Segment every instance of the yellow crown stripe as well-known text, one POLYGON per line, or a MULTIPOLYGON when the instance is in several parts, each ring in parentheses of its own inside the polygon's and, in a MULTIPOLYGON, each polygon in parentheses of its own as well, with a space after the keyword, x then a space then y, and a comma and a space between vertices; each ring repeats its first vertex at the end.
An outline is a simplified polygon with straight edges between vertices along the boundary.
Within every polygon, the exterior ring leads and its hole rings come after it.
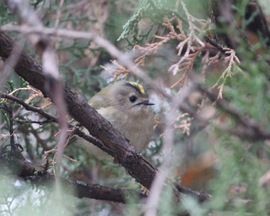
POLYGON ((144 87, 136 82, 128 82, 139 90, 141 94, 145 94, 145 90, 144 87))

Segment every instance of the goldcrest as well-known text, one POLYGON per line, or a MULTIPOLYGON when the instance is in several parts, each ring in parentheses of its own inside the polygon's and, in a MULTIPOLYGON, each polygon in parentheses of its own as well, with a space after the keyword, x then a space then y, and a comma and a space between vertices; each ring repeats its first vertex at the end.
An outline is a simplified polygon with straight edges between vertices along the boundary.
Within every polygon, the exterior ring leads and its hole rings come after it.
MULTIPOLYGON (((89 104, 94 108, 107 120, 112 124, 114 128, 118 130, 125 138, 129 140, 130 144, 134 146, 137 151, 140 152, 146 148, 150 141, 151 137, 153 133, 153 114, 150 109, 149 106, 154 104, 149 102, 149 97, 142 85, 135 82, 130 82, 122 80, 123 81, 117 81, 110 85, 104 88, 94 96, 90 99, 89 104)), ((78 143, 88 150, 89 153, 98 157, 102 158, 108 155, 97 147, 83 139, 79 138, 78 143)), ((85 128, 85 132, 87 131, 85 128)))

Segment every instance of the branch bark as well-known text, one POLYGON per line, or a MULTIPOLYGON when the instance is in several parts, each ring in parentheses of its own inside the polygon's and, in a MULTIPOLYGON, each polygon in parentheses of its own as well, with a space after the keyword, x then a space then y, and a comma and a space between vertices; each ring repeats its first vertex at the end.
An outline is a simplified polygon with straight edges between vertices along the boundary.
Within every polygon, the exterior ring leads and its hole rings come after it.
MULTIPOLYGON (((89 106, 85 99, 76 93, 70 90, 70 88, 66 85, 64 89, 64 96, 68 109, 70 115, 90 132, 90 134, 98 139, 107 147, 101 150, 103 150, 114 157, 126 170, 134 179, 145 187, 149 189, 158 171, 147 161, 140 155, 135 150, 123 136, 116 130, 113 127, 110 123, 99 114, 98 114, 96 110, 89 106)), ((22 51, 21 55, 14 69, 16 73, 28 82, 32 86, 38 89, 43 93, 46 98, 50 96, 46 94, 45 81, 46 77, 42 72, 41 66, 34 61, 25 51, 22 51)), ((4 33, 0 31, 0 55, 4 61, 8 58, 14 45, 13 40, 4 33)), ((199 200, 207 200, 210 196, 190 190, 189 189, 189 194, 191 194, 199 200)), ((177 190, 180 192, 187 191, 178 184, 177 190)))
MULTIPOLYGON (((53 184, 56 180, 54 176, 50 174, 45 170, 39 170, 32 164, 26 161, 23 157, 19 157, 12 151, 7 155, 1 155, 0 160, 2 167, 6 168, 10 171, 9 174, 15 175, 25 180, 27 180, 37 186, 44 186, 53 184)), ((96 184, 86 184, 82 182, 64 179, 60 179, 62 184, 66 187, 71 188, 71 190, 65 190, 67 191, 71 191, 79 198, 88 198, 116 202, 125 203, 128 196, 137 192, 131 190, 114 188, 103 186, 96 184)), ((146 196, 139 192, 138 197, 143 198, 146 196)), ((5 152, 10 151, 8 150, 4 150, 5 152)))
MULTIPOLYGON (((138 154, 135 150, 121 134, 113 128, 113 126, 92 108, 88 104, 85 99, 76 93, 70 90, 69 86, 65 86, 64 91, 64 97, 66 101, 70 115, 79 122, 95 137, 102 141, 108 148, 113 150, 108 153, 115 157, 119 163, 125 167, 131 176, 133 176, 136 180, 147 188, 149 188, 156 173, 156 169, 138 154)), ((23 51, 14 69, 16 73, 28 82, 32 86, 38 89, 47 97, 45 83, 46 78, 42 71, 41 66, 36 63, 25 51, 23 51)), ((8 58, 15 43, 7 35, 0 31, 0 55, 4 61, 8 58)))

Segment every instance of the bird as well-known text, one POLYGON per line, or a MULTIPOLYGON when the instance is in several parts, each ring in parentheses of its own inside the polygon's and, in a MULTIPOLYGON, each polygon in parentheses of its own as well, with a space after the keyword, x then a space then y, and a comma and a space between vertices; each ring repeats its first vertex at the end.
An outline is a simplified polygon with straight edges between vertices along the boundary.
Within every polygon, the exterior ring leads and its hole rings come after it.
MULTIPOLYGON (((113 84, 107 86, 92 97, 89 101, 89 105, 96 109, 96 111, 112 124, 114 128, 118 130, 134 147, 137 152, 140 153, 146 148, 150 141, 153 134, 153 126, 154 116, 149 106, 155 105, 149 101, 149 96, 143 86, 140 83, 123 80, 114 82, 113 84)), ((79 138, 78 143, 85 148, 87 152, 96 157, 101 159, 108 158, 109 155, 84 139, 79 138)), ((85 128, 84 132, 88 132, 85 128)))

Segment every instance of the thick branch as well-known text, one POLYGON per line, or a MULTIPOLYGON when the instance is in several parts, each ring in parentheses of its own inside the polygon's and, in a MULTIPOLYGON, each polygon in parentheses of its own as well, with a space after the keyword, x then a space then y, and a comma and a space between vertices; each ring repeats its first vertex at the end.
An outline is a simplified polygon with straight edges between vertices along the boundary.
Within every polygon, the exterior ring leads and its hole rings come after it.
MULTIPOLYGON (((61 179, 61 181, 66 187, 70 187, 76 197, 81 198, 88 198, 102 200, 125 203, 127 196, 135 192, 135 191, 123 189, 117 189, 109 187, 102 186, 97 184, 85 184, 81 182, 61 179)), ((55 182, 55 176, 49 174, 45 171, 40 171, 35 168, 32 164, 28 162, 24 159, 10 155, 8 156, 4 156, 0 157, 0 162, 2 167, 8 168, 11 172, 10 174, 16 175, 21 178, 29 181, 33 184, 38 186, 41 185, 49 185, 55 182)), ((145 195, 141 193, 139 195, 142 199, 145 195)))
MULTIPOLYGON (((113 126, 93 109, 82 97, 70 90, 69 86, 65 86, 64 95, 70 115, 89 131, 92 135, 101 141, 106 146, 103 150, 116 158, 118 162, 122 165, 133 178, 145 187, 149 189, 156 174, 157 170, 139 154, 135 150, 121 134, 113 128, 113 126)), ((41 67, 26 53, 23 51, 14 69, 16 73, 29 82, 29 84, 38 89, 46 96, 45 87, 45 77, 42 73, 41 67)), ((14 43, 7 35, 0 31, 0 55, 4 61, 6 60, 10 54, 14 43)), ((201 200, 200 193, 188 191, 191 194, 199 200, 201 200)), ((178 185, 178 191, 181 187, 185 192, 185 189, 178 185)), ((206 196, 203 193, 202 196, 206 196)))
MULTIPOLYGON (((118 162, 126 168, 127 170, 136 180, 147 188, 150 188, 151 183, 156 173, 155 168, 144 159, 143 159, 120 133, 114 129, 112 125, 100 115, 91 107, 88 104, 83 98, 76 93, 73 92, 66 86, 64 90, 66 95, 64 95, 70 115, 82 125, 89 130, 90 134, 102 141, 111 151, 106 153, 112 154, 112 156, 116 157, 118 162)), ((16 73, 26 80, 29 84, 38 89, 46 96, 45 85, 45 77, 42 73, 41 67, 28 55, 23 51, 14 69, 16 73)), ((0 32, 0 55, 4 61, 6 60, 10 54, 14 43, 9 37, 2 32, 0 32)))

